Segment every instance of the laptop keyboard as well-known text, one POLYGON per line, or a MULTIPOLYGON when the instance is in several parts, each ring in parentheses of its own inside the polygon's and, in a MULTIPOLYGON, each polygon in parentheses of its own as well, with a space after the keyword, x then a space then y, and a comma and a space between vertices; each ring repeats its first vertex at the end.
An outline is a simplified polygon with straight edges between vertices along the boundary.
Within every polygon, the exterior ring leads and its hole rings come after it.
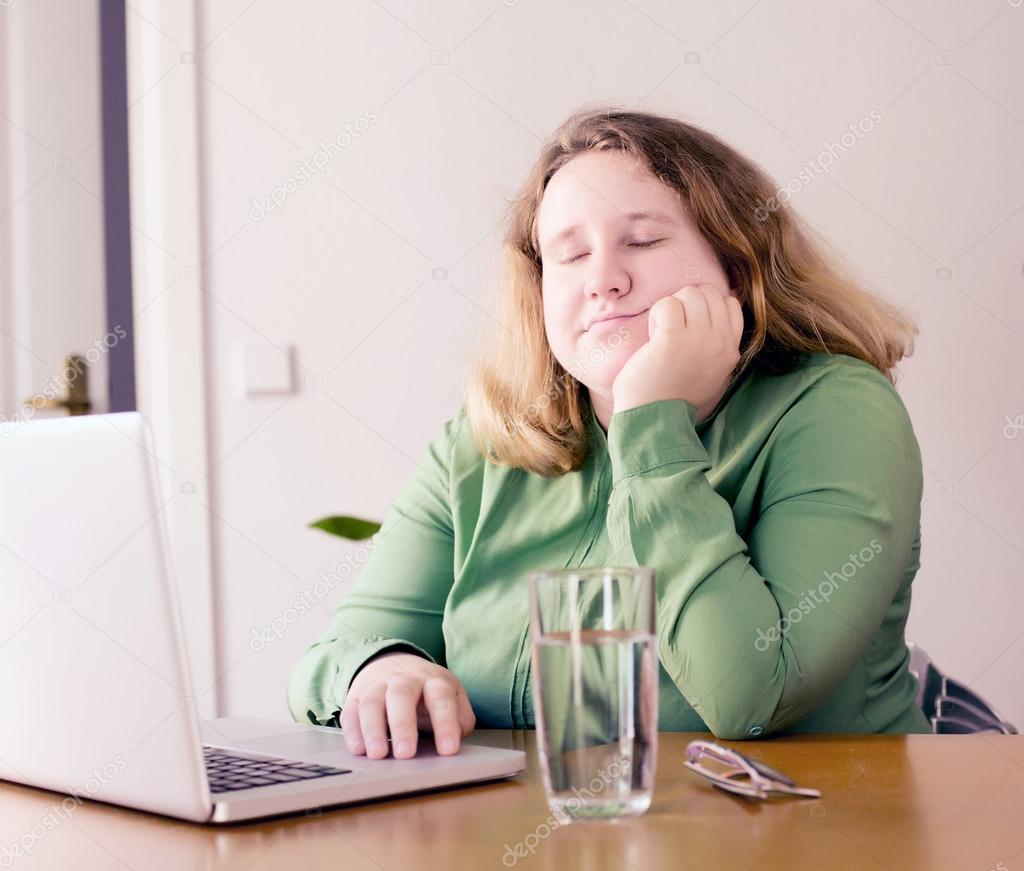
POLYGON ((211 792, 218 793, 337 775, 351 773, 351 770, 280 758, 244 756, 222 748, 203 745, 204 759, 211 792))

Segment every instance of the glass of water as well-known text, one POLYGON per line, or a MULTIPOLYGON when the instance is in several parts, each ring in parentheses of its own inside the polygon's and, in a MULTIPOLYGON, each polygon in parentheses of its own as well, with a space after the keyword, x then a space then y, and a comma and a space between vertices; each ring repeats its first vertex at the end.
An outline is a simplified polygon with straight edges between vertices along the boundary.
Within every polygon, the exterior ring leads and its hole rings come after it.
POLYGON ((532 572, 528 575, 532 645, 532 693, 541 768, 549 807, 561 821, 636 816, 646 811, 652 798, 658 735, 658 658, 655 631, 655 575, 650 567, 601 567, 532 572))

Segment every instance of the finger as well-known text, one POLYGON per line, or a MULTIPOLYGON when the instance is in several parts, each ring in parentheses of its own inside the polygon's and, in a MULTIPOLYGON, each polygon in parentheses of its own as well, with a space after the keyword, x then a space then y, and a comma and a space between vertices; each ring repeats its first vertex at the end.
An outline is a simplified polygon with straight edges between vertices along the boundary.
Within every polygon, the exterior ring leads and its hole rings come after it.
POLYGON ((373 759, 380 759, 388 754, 388 746, 386 733, 385 714, 384 687, 379 687, 364 692, 360 699, 358 712, 360 727, 366 748, 367 757, 373 759))
POLYGON ((420 695, 420 684, 418 680, 398 677, 390 679, 385 696, 386 709, 391 738, 391 751, 394 758, 408 758, 416 755, 418 734, 416 710, 420 695))
POLYGON ((718 289, 711 285, 703 285, 705 299, 708 305, 710 323, 713 329, 729 330, 730 325, 728 311, 725 298, 718 289))
POLYGON ((457 752, 461 737, 461 728, 456 711, 456 691, 453 685, 443 678, 428 678, 423 689, 424 700, 431 717, 432 729, 437 750, 443 755, 450 755, 457 752))
POLYGON ((475 713, 474 713, 464 686, 460 683, 457 691, 456 698, 457 717, 461 728, 463 737, 469 735, 475 727, 476 721, 475 713))
POLYGON ((358 705, 358 697, 346 701, 339 719, 343 735, 348 751, 354 755, 362 755, 365 751, 365 744, 359 724, 358 705))
POLYGON ((738 347, 742 332, 743 322, 742 308, 737 298, 732 293, 723 293, 716 290, 709 293, 709 301, 712 308, 712 320, 716 329, 722 330, 731 347, 738 347))
POLYGON ((660 299, 651 307, 648 317, 648 326, 651 339, 657 335, 672 334, 683 330, 687 327, 686 315, 682 304, 675 294, 660 299))
POLYGON ((687 326, 691 328, 698 326, 710 327, 710 314, 704 293, 698 285, 688 285, 675 294, 684 307, 687 326))

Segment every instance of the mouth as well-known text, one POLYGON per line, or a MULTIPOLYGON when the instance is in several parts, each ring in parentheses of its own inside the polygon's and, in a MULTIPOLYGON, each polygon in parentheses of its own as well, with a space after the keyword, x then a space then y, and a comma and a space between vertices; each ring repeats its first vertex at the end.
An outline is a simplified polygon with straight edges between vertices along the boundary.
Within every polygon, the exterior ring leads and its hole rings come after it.
POLYGON ((623 315, 600 320, 594 322, 584 331, 588 333, 603 334, 614 331, 619 327, 643 315, 647 310, 642 311, 631 315, 623 315))

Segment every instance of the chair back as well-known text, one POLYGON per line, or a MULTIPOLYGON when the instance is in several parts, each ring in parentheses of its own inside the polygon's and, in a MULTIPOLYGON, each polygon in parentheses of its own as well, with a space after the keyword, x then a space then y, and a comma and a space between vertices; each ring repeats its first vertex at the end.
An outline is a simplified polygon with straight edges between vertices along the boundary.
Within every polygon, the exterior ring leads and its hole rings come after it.
POLYGON ((1018 734, 1016 727, 1006 721, 983 699, 965 685, 943 674, 934 664, 925 651, 911 641, 907 645, 911 655, 909 670, 918 680, 917 702, 924 712, 935 734, 968 734, 973 733, 1018 734))

